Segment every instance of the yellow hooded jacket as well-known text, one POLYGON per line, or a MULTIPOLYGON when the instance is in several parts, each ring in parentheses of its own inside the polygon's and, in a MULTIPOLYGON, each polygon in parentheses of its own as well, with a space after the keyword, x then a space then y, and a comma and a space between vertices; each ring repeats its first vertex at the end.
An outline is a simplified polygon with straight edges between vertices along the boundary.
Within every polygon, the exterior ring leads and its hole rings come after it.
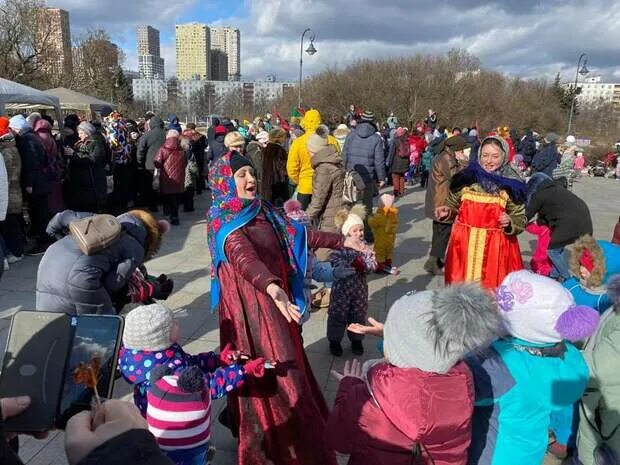
MULTIPOLYGON (((294 141, 291 146, 289 151, 287 163, 287 170, 290 181, 298 185, 297 190, 299 194, 312 194, 312 181, 314 171, 311 164, 310 155, 307 149, 306 145, 308 137, 316 132, 316 130, 321 123, 321 116, 318 110, 312 109, 305 113, 302 123, 305 133, 294 141)), ((328 143, 335 146, 338 150, 338 145, 336 140, 331 134, 328 138, 328 143)))

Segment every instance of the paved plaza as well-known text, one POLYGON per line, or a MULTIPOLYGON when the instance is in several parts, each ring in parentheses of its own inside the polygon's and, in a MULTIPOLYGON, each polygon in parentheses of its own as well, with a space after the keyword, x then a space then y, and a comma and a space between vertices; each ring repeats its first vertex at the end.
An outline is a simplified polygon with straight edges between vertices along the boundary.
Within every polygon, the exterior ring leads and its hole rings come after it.
MULTIPOLYGON (((196 213, 182 214, 180 226, 174 228, 165 239, 158 257, 146 264, 150 274, 166 273, 175 283, 174 292, 166 303, 176 311, 183 335, 182 343, 189 354, 217 349, 219 341, 217 315, 209 312, 209 287, 210 261, 206 240, 204 213, 207 209, 209 194, 198 197, 196 213)), ((400 225, 393 262, 402 272, 397 276, 370 275, 369 280, 369 315, 383 321, 391 304, 407 291, 438 287, 442 285, 442 278, 433 278, 421 269, 431 243, 431 222, 424 217, 424 191, 417 187, 408 189, 408 194, 398 201, 400 212, 400 225)), ((34 309, 36 273, 40 257, 27 257, 5 273, 0 284, 0 343, 3 353, 11 315, 21 309, 34 309)), ((333 403, 338 384, 328 375, 331 369, 341 370, 345 359, 352 357, 348 342, 343 343, 345 351, 343 358, 334 358, 329 353, 325 336, 327 315, 324 309, 313 314, 303 331, 306 350, 315 374, 329 404, 333 403)), ((574 191, 587 201, 592 213, 596 238, 609 240, 620 212, 620 182, 601 178, 581 178, 575 182, 574 191)), ((46 442, 23 437, 20 455, 28 465, 65 464, 62 432, 52 432, 46 442)), ((215 420, 212 441, 217 448, 215 463, 219 465, 231 465, 236 463, 236 443, 227 431, 215 420)), ((526 262, 534 244, 534 237, 524 233, 519 237, 526 262)), ((130 387, 122 380, 118 380, 115 387, 115 397, 131 400, 130 387)), ((364 359, 377 358, 376 339, 366 338, 364 359)), ((213 419, 224 406, 223 399, 215 403, 213 419)))

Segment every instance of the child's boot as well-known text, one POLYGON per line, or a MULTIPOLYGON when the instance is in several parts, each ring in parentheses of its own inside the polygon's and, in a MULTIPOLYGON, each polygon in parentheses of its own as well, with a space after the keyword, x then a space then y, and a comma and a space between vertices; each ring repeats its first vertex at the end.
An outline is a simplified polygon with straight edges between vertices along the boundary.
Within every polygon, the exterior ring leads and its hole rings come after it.
POLYGON ((353 340, 351 344, 353 354, 358 355, 360 356, 364 354, 364 348, 361 340, 353 340))
POLYGON ((334 356, 338 357, 342 356, 343 352, 342 346, 341 346, 340 342, 336 341, 330 341, 329 345, 330 353, 334 356))

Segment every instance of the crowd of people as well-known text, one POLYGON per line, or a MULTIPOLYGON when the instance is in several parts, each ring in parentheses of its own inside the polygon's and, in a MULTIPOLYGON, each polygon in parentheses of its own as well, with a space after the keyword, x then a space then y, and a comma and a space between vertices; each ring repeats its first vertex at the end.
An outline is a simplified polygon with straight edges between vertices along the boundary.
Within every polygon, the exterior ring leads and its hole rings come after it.
MULTIPOLYGON (((238 441, 238 464, 337 464, 335 452, 349 455, 349 464, 407 464, 479 465, 542 464, 547 452, 588 465, 601 463, 600 457, 620 457, 620 379, 615 366, 620 344, 620 220, 611 240, 595 239, 589 207, 570 188, 585 164, 573 135, 562 142, 554 132, 541 138, 530 129, 523 135, 501 126, 483 134, 479 128, 444 127, 435 110, 405 127, 392 112, 380 128, 375 113, 352 106, 340 124, 324 124, 319 110, 309 108, 298 121, 268 114, 251 122, 213 118, 205 136, 189 122, 183 130, 175 114, 165 120, 151 112, 136 122, 114 112, 96 124, 68 115, 59 134, 52 134, 53 123, 47 115, 0 117, 0 148, 5 168, 0 170, 1 206, 6 212, 0 231, 7 266, 20 260, 24 253, 42 253, 36 288, 37 309, 75 314, 123 313, 125 322, 118 371, 133 388, 134 405, 109 400, 95 414, 77 414, 67 424, 67 454, 71 465, 103 463, 114 452, 116 463, 216 464, 211 436, 213 421, 221 421, 238 441), (194 197, 208 191, 207 242, 212 263, 210 299, 219 319, 220 351, 191 355, 181 347, 182 334, 171 310, 164 303, 175 285, 166 275, 150 276, 146 267, 172 227, 180 223, 179 209, 194 211, 194 197), (424 271, 444 278, 445 287, 434 290, 413 289, 393 304, 384 323, 368 317, 368 275, 400 273, 393 261, 402 198, 409 184, 425 189, 425 214, 432 222, 432 243, 424 271), (327 406, 303 346, 303 327, 314 307, 327 308, 326 352, 338 358, 346 355, 341 341, 347 336, 353 356, 365 354, 364 337, 378 336, 382 358, 362 363, 348 356, 342 372, 331 372, 339 387, 333 407, 327 406), (67 229, 72 221, 102 213, 116 214, 123 233, 100 253, 85 255, 67 229), (529 265, 524 264, 517 237, 526 230, 538 239, 529 265), (211 402, 226 395, 227 407, 215 419, 211 402), (31 250, 25 250, 27 233, 32 240, 31 250)), ((28 398, 2 399, 5 418, 30 407, 28 398)), ((3 442, 0 453, 19 464, 3 442)))

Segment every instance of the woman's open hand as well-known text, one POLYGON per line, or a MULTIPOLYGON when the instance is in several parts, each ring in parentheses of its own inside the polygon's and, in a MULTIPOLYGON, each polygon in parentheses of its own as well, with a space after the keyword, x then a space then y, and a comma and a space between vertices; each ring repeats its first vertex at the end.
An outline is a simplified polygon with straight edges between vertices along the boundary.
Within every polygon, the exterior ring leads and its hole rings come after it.
POLYGON ((285 317, 288 322, 294 321, 299 325, 301 321, 301 315, 299 307, 290 302, 289 297, 283 289, 275 283, 272 283, 267 286, 266 292, 271 297, 281 314, 285 317))
POLYGON ((351 377, 361 379, 363 379, 362 366, 358 359, 354 359, 351 361, 347 360, 345 363, 344 368, 342 373, 335 370, 331 370, 331 375, 339 382, 345 377, 351 377))
POLYGON ((371 317, 369 317, 368 320, 369 326, 356 323, 350 324, 347 328, 347 330, 352 332, 358 334, 366 335, 367 334, 379 337, 383 337, 384 324, 378 321, 371 317))
POLYGON ((451 211, 449 207, 445 206, 441 206, 436 208, 434 213, 435 215, 436 220, 440 221, 448 219, 450 217, 451 211))

